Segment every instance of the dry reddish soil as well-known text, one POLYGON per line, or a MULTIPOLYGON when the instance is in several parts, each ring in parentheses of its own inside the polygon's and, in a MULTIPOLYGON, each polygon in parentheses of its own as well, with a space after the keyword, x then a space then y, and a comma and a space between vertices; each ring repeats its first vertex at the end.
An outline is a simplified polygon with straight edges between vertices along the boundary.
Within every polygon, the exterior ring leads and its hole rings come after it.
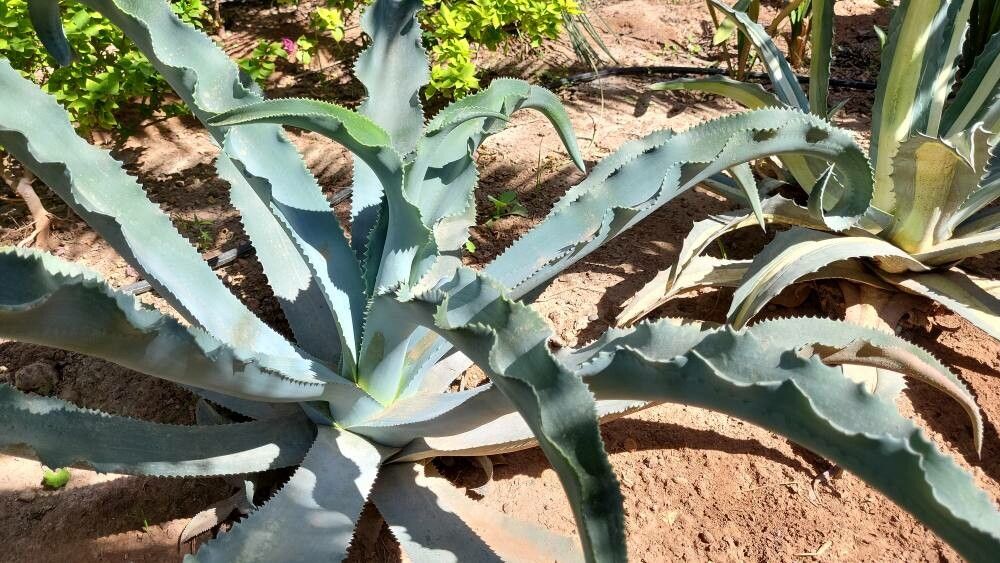
MULTIPOLYGON (((624 493, 630 556, 636 561, 959 560, 955 553, 906 513, 850 474, 811 490, 810 482, 826 465, 823 460, 777 436, 732 418, 695 408, 667 404, 605 425, 604 438, 624 493)), ((41 466, 33 461, 0 455, 0 560, 43 562, 174 562, 192 547, 176 545, 181 528, 200 509, 231 494, 228 485, 219 479, 156 479, 103 475, 73 468, 71 484, 55 493, 40 490, 41 466)), ((672 260, 692 222, 728 208, 720 199, 695 189, 557 278, 536 303, 568 346, 590 341, 608 327, 623 301, 672 260)), ((981 459, 972 450, 970 428, 957 405, 921 385, 912 383, 901 404, 996 497, 1000 497, 1000 384, 1000 345, 962 320, 928 302, 909 315, 903 333, 952 365, 978 398, 987 426, 981 459)), ((117 142, 114 149, 183 232, 208 252, 228 249, 244 239, 238 216, 228 204, 225 184, 213 178, 214 146, 191 120, 176 118, 142 126, 132 137, 117 142)), ((470 263, 483 264, 539 221, 566 187, 580 180, 543 119, 523 113, 481 150, 480 212, 490 209, 486 196, 515 188, 529 212, 527 217, 509 217, 472 231, 477 250, 470 263)), ((10 342, 0 342, 0 381, 12 381, 19 369, 40 361, 57 373, 49 393, 90 408, 162 422, 193 423, 193 397, 179 387, 78 355, 10 342)), ((721 100, 695 95, 648 95, 647 80, 608 79, 562 91, 589 165, 625 142, 661 128, 681 129, 738 108, 721 100)), ((719 53, 711 45, 711 29, 702 0, 595 2, 592 12, 610 31, 604 35, 621 64, 710 64, 719 53)), ((573 536, 572 515, 555 475, 538 449, 497 456, 495 481, 480 502, 489 507, 573 536)), ((877 71, 878 44, 871 25, 886 26, 888 14, 869 0, 838 1, 838 32, 835 77, 872 80, 877 71)), ((49 194, 39 190, 49 209, 61 218, 55 223, 55 254, 93 266, 119 286, 135 281, 135 273, 98 237, 49 194)), ((351 105, 359 100, 362 90, 344 74, 350 62, 338 62, 321 72, 280 73, 271 83, 271 95, 319 95, 351 105)), ((556 44, 525 57, 520 52, 483 58, 491 73, 543 79, 575 64, 568 46, 556 44)), ((220 271, 220 277, 255 310, 281 330, 284 323, 256 261, 249 256, 220 271)), ((290 35, 302 21, 292 13, 251 11, 229 13, 226 45, 231 52, 245 51, 253 34, 290 35), (250 27, 260 14, 278 23, 262 29, 250 27)), ((348 160, 342 150, 312 134, 293 134, 308 163, 331 195, 350 184, 348 160)), ((674 301, 655 314, 721 321, 729 303, 726 292, 707 291, 674 301)), ((841 313, 840 293, 833 286, 813 284, 795 310, 772 304, 768 316, 841 313)), ((872 95, 838 89, 832 100, 851 99, 837 123, 857 132, 864 144, 872 95)), ((23 205, 5 199, 0 205, 3 243, 16 243, 31 231, 23 205)), ((402 556, 384 527, 376 542, 352 551, 354 561, 398 561, 402 556)), ((461 486, 478 486, 482 479, 478 466, 463 459, 440 459, 439 468, 461 486)), ((731 256, 750 255, 765 239, 752 231, 724 241, 731 256)), ((995 257, 970 261, 971 269, 996 277, 1000 261, 995 257)), ((326 62, 357 52, 344 46, 326 54, 326 62)), ((146 303, 167 309, 154 295, 146 294, 146 303)))

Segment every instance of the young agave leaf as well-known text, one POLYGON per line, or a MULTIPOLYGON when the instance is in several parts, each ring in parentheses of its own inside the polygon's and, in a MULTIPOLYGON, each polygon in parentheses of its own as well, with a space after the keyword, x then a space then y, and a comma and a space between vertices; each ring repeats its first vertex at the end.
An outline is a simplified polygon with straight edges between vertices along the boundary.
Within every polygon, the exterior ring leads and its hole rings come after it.
MULTIPOLYGON (((423 111, 420 102, 420 89, 429 81, 430 73, 427 55, 422 45, 421 29, 415 15, 423 5, 420 0, 377 0, 363 13, 361 25, 363 30, 372 40, 371 44, 358 58, 353 72, 366 89, 367 97, 359 110, 388 132, 397 152, 404 155, 410 153, 416 145, 424 126, 423 111)), ((376 258, 383 256, 381 252, 365 252, 372 230, 376 228, 382 204, 382 187, 364 163, 355 163, 354 186, 352 194, 352 244, 359 258, 364 260, 366 255, 376 258)))
POLYGON ((261 471, 295 465, 301 461, 313 439, 316 427, 300 414, 270 421, 206 426, 174 426, 116 416, 80 408, 60 400, 24 394, 5 384, 0 384, 0 449, 13 450, 22 455, 27 451, 36 455, 43 464, 53 467, 84 466, 101 472, 174 477, 189 476, 224 475, 261 471))
MULTIPOLYGON (((884 237, 908 252, 917 253, 927 251, 935 244, 951 234, 947 226, 949 219, 975 190, 981 175, 974 163, 954 147, 940 140, 916 134, 902 143, 899 147, 891 176, 897 200, 893 224, 884 237)), ((977 149, 985 153, 985 147, 977 149)))
POLYGON ((474 561, 491 562, 524 561, 582 562, 584 558, 576 541, 488 510, 474 502, 433 471, 433 465, 423 466, 402 463, 385 466, 380 473, 372 497, 408 559, 414 563, 428 563, 474 561), (426 516, 435 511, 433 520, 426 516))
POLYGON ((327 560, 341 560, 345 557, 359 516, 374 483, 379 466, 387 451, 354 434, 329 427, 320 427, 315 441, 299 467, 274 498, 249 515, 246 520, 199 549, 196 555, 185 556, 186 563, 302 561, 327 560))

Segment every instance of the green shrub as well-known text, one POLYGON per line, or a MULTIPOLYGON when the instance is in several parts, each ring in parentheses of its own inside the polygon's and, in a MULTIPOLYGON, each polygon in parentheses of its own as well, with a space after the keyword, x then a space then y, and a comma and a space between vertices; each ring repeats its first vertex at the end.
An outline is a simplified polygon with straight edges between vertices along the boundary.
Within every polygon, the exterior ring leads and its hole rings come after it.
MULTIPOLYGON (((439 94, 447 98, 460 98, 479 88, 478 70, 472 59, 480 47, 493 51, 520 43, 538 47, 546 40, 557 39, 564 29, 564 17, 581 15, 580 6, 576 0, 464 0, 455 1, 424 0, 425 9, 420 18, 424 32, 424 46, 430 51, 432 62, 431 79, 424 94, 429 97, 439 94)), ((344 22, 349 14, 369 2, 349 0, 329 0, 324 7, 319 7, 311 14, 310 25, 312 31, 338 42, 344 38, 344 22)), ((273 70, 273 63, 280 57, 290 58, 289 48, 281 54, 282 44, 278 41, 262 41, 251 55, 240 63, 256 79, 265 79, 273 70)), ((298 56, 298 62, 308 65, 308 60, 298 56)), ((311 58, 311 49, 304 52, 311 58)))
MULTIPOLYGON (((164 104, 162 95, 170 89, 145 57, 122 32, 97 12, 77 3, 66 5, 63 15, 67 37, 76 55, 74 64, 59 69, 32 31, 25 0, 5 0, 0 5, 0 55, 8 59, 13 67, 37 83, 66 107, 78 128, 85 130, 97 128, 112 129, 119 126, 115 113, 127 102, 140 102, 143 115, 147 116, 158 110, 174 113, 184 111, 181 104, 164 104)), ((175 0, 170 5, 182 20, 200 27, 205 23, 207 10, 201 0, 175 0)))

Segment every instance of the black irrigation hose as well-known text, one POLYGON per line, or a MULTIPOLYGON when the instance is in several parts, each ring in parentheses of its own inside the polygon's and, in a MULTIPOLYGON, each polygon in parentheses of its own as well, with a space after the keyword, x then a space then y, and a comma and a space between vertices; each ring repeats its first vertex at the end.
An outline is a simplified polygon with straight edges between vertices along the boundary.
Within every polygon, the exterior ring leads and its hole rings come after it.
MULTIPOLYGON (((575 74, 565 78, 555 80, 551 82, 551 87, 556 88, 567 87, 604 78, 616 76, 695 75, 724 75, 728 73, 725 69, 714 67, 662 66, 639 66, 621 67, 606 67, 599 70, 575 74)), ((833 87, 865 91, 876 91, 876 84, 871 82, 830 78, 830 86, 833 87)), ((760 72, 750 72, 747 76, 756 79, 768 79, 768 74, 760 72)), ((796 79, 801 83, 809 83, 810 77, 803 75, 796 75, 796 79)))

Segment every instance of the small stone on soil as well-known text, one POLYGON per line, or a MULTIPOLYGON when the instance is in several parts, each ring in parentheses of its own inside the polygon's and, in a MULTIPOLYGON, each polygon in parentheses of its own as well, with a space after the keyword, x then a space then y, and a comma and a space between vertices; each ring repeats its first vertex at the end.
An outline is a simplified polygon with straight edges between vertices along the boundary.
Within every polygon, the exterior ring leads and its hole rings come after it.
POLYGON ((20 492, 17 496, 17 500, 25 503, 32 502, 37 497, 37 493, 32 490, 26 490, 20 492))

